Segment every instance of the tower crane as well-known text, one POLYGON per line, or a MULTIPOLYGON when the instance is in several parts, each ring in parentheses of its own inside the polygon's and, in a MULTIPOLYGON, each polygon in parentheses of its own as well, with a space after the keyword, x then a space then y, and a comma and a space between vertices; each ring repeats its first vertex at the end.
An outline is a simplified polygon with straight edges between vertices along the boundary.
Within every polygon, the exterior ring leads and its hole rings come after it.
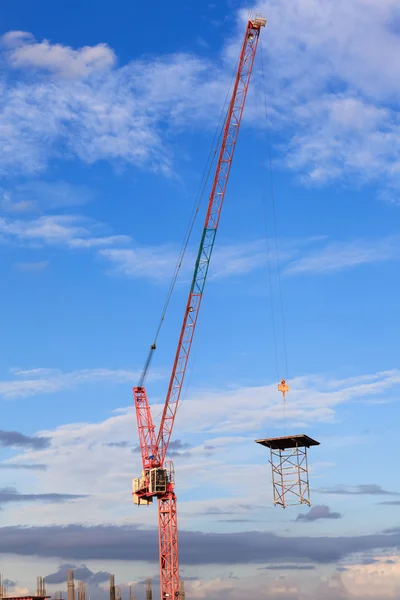
MULTIPOLYGON (((248 19, 231 99, 227 113, 216 171, 209 199, 206 217, 183 321, 158 434, 156 434, 146 390, 144 386, 145 374, 141 379, 138 386, 134 387, 133 391, 142 461, 142 476, 133 480, 132 490, 134 503, 138 505, 150 505, 155 497, 158 503, 159 548, 160 570, 160 600, 178 600, 182 597, 179 573, 178 536, 174 469, 171 461, 166 461, 167 453, 182 389, 209 266, 217 231, 242 116, 261 29, 266 23, 266 19, 258 14, 248 19)), ((145 370, 149 367, 151 354, 146 363, 145 370)), ((153 344, 150 353, 156 348, 153 344)))

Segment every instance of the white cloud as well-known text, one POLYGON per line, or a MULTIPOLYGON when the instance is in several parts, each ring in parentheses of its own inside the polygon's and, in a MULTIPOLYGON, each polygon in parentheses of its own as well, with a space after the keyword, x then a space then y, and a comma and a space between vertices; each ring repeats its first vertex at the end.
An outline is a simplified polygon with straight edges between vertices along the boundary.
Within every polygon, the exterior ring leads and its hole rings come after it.
POLYGON ((309 85, 315 86, 325 86, 327 80, 334 84, 335 78, 366 95, 379 99, 397 98, 396 78, 400 76, 400 66, 394 63, 393 58, 400 50, 400 38, 395 31, 395 23, 398 18, 398 0, 384 0, 378 3, 373 0, 355 0, 350 4, 343 0, 339 0, 333 5, 327 0, 294 0, 288 6, 277 0, 271 2, 257 2, 258 8, 268 16, 268 50, 279 68, 275 73, 282 81, 286 78, 293 81, 299 86, 299 90, 307 90, 309 85), (291 62, 294 53, 297 53, 297 62, 291 62))
POLYGON ((127 236, 121 235, 113 235, 115 236, 95 237, 81 238, 77 238, 70 240, 69 245, 72 248, 95 248, 107 246, 111 246, 115 244, 124 244, 132 240, 127 236))
POLYGON ((99 251, 99 255, 105 258, 114 265, 116 273, 129 277, 143 277, 155 281, 161 281, 171 279, 176 264, 179 256, 178 251, 170 247, 157 246, 159 247, 128 248, 126 249, 110 248, 104 249, 99 251))
POLYGON ((1 43, 6 47, 12 47, 32 43, 34 39, 31 33, 23 31, 11 31, 1 36, 1 43))
MULTIPOLYGON (((144 277, 157 281, 170 280, 179 259, 179 248, 175 246, 155 246, 149 247, 122 249, 115 249, 111 248, 99 251, 99 254, 109 260, 115 265, 117 273, 130 277, 144 277)), ((217 279, 233 276, 246 274, 265 265, 268 261, 265 240, 235 244, 220 244, 213 253, 210 278, 217 279)), ((180 271, 185 277, 192 274, 195 261, 195 252, 191 249, 186 252, 180 271)))
POLYGON ((1 210, 7 213, 13 213, 20 214, 29 213, 35 211, 37 207, 35 202, 31 200, 15 200, 9 192, 5 191, 1 193, 0 200, 0 204, 1 210))
POLYGON ((217 247, 213 258, 212 267, 212 278, 215 279, 246 274, 252 271, 265 266, 268 261, 267 245, 265 240, 257 240, 253 242, 244 242, 240 244, 231 244, 217 247))
POLYGON ((59 216, 47 216, 32 220, 24 220, 24 221, 0 219, 0 232, 4 235, 27 241, 39 241, 52 244, 57 243, 65 243, 78 236, 87 235, 88 231, 78 223, 80 219, 72 215, 61 215, 59 216))
POLYGON ((398 168, 400 164, 400 136, 398 131, 399 117, 395 111, 376 106, 360 98, 343 94, 331 94, 308 102, 298 107, 295 111, 300 126, 297 132, 290 140, 286 159, 289 167, 305 174, 306 181, 313 183, 330 182, 345 175, 355 177, 363 182, 375 181, 381 179, 389 187, 396 186, 399 178, 398 168))
MULTIPOLYGON (((249 598, 262 598, 266 600, 316 600, 322 598, 326 600, 363 600, 368 597, 377 600, 393 600, 398 597, 398 580, 399 558, 396 554, 391 557, 393 564, 388 563, 385 556, 376 556, 375 581, 371 575, 374 569, 367 565, 360 565, 349 571, 341 573, 334 573, 332 568, 325 567, 304 571, 295 568, 303 565, 299 562, 294 564, 293 570, 287 569, 268 570, 261 567, 236 565, 216 566, 208 565, 205 573, 204 566, 199 567, 181 566, 181 573, 185 583, 186 596, 195 600, 241 600, 249 598), (368 590, 368 582, 372 585, 368 590)), ((86 566, 93 571, 110 571, 114 573, 124 595, 129 593, 127 582, 143 582, 145 575, 153 575, 153 597, 157 597, 157 565, 132 561, 96 561, 87 561, 86 566)), ((21 590, 21 595, 27 594, 29 586, 33 586, 37 572, 47 573, 58 570, 60 563, 55 560, 41 560, 36 557, 18 557, 18 563, 14 557, 4 556, 4 572, 28 586, 24 588, 20 585, 15 590, 21 590)), ((90 589, 92 595, 104 600, 109 593, 106 585, 90 589)), ((145 598, 144 586, 138 583, 136 591, 138 598, 145 598)), ((59 586, 48 584, 50 591, 56 591, 59 586)))
POLYGON ((333 384, 316 377, 302 377, 293 380, 288 404, 284 412, 281 402, 277 402, 276 385, 242 388, 230 391, 211 391, 203 390, 192 394, 190 401, 183 402, 180 408, 180 414, 177 424, 177 434, 181 434, 189 423, 196 423, 199 432, 209 429, 214 433, 237 434, 257 429, 260 423, 266 422, 277 423, 282 422, 286 419, 291 423, 300 421, 306 424, 335 421, 335 407, 359 398, 367 398, 378 394, 400 383, 400 373, 397 371, 381 372, 378 377, 370 376, 367 381, 355 382, 349 385, 338 381, 333 384), (248 398, 249 402, 244 408, 240 398, 248 398), (212 414, 212 424, 208 422, 212 414))
POLYGON ((342 580, 345 587, 352 596, 363 599, 370 598, 372 599, 379 598, 380 595, 386 598, 397 598, 400 592, 400 564, 399 557, 395 555, 393 556, 377 556, 372 558, 371 564, 346 566, 346 570, 341 575, 342 580))
MULTIPOLYGON (((398 18, 398 0, 387 0, 378 3, 372 0, 338 1, 333 4, 327 0, 294 0, 288 4, 273 0, 269 2, 258 2, 257 7, 268 16, 267 29, 261 41, 268 55, 266 63, 266 82, 273 126, 280 128, 284 141, 281 149, 286 166, 298 172, 310 183, 325 183, 345 177, 357 178, 362 182, 374 180, 395 190, 399 185, 400 143, 398 131, 399 122, 397 81, 400 73, 399 66, 393 58, 400 50, 400 38, 395 29, 398 18)), ((243 19, 247 16, 242 10, 243 19)))
POLYGON ((81 185, 72 185, 64 181, 58 181, 50 182, 42 180, 32 180, 21 184, 17 185, 11 190, 4 190, 0 198, 0 203, 1 207, 5 212, 12 213, 22 213, 46 211, 85 204, 91 200, 95 194, 88 187, 81 185))
MULTIPOLYGON (((400 388, 400 372, 391 371, 356 378, 349 384, 346 380, 334 382, 314 377, 305 377, 294 380, 285 416, 275 385, 211 391, 198 390, 180 405, 173 438, 191 444, 185 455, 173 457, 179 477, 179 491, 186 496, 180 504, 182 526, 209 527, 209 520, 202 514, 213 508, 230 510, 236 518, 258 518, 270 504, 271 491, 266 463, 267 457, 254 442, 265 422, 271 427, 282 424, 285 418, 288 426, 300 418, 308 424, 333 422, 341 405, 356 401, 365 401, 383 391, 387 394, 400 388), (245 507, 250 504, 244 489, 238 489, 238 481, 245 481, 251 471, 253 480, 261 481, 260 499, 249 512, 245 507), (206 497, 196 501, 197 490, 208 490, 206 497)), ((78 493, 92 496, 75 501, 74 507, 66 505, 61 515, 56 506, 30 506, 24 509, 23 519, 17 507, 6 507, 8 523, 66 523, 76 521, 77 507, 81 521, 90 523, 113 522, 137 522, 154 524, 154 511, 132 512, 129 487, 131 478, 141 472, 140 454, 131 450, 137 446, 136 418, 132 407, 96 423, 73 423, 39 433, 51 439, 51 447, 40 450, 25 450, 7 462, 47 465, 47 470, 33 472, 36 493, 67 492, 73 488, 78 493)), ((135 374, 123 371, 93 370, 65 373, 39 370, 16 372, 14 380, 0 384, 0 392, 9 397, 50 392, 96 381, 135 381, 135 374)), ((22 492, 29 491, 29 483, 22 476, 16 485, 22 492)), ((212 527, 223 527, 224 515, 217 511, 212 527)), ((160 415, 162 406, 156 403, 152 408, 153 415, 160 415)), ((320 470, 323 480, 327 469, 320 470)), ((332 480, 325 480, 327 486, 332 480)))
POLYGON ((351 242, 343 242, 329 243, 324 247, 305 254, 306 255, 288 263, 283 272, 288 275, 303 274, 324 274, 352 268, 358 266, 400 259, 400 240, 397 236, 381 240, 369 241, 356 240, 351 242))
POLYGON ((34 272, 38 272, 42 271, 47 268, 48 264, 49 264, 48 261, 32 261, 30 262, 22 262, 14 263, 13 267, 17 270, 20 271, 34 272))
MULTIPOLYGON (((365 240, 361 239, 332 242, 322 237, 289 240, 285 239, 280 240, 279 263, 283 273, 288 276, 302 274, 323 274, 332 273, 365 265, 400 260, 400 238, 394 236, 386 238, 365 240)), ((178 248, 173 246, 152 246, 154 247, 118 248, 107 248, 99 251, 99 255, 108 260, 114 265, 117 273, 131 278, 142 277, 157 282, 163 282, 170 279, 178 259, 178 248)), ((221 244, 215 249, 210 267, 209 279, 217 281, 229 277, 246 275, 260 269, 266 269, 268 264, 274 277, 277 271, 276 252, 268 252, 265 240, 256 240, 235 244, 221 244)), ((195 258, 194 252, 190 250, 186 254, 180 273, 185 277, 191 275, 195 258)))
POLYGON ((76 215, 49 215, 34 219, 16 220, 0 218, 0 232, 6 239, 15 240, 27 244, 31 243, 49 245, 58 245, 65 246, 69 248, 95 248, 101 246, 111 246, 115 244, 123 244, 131 241, 129 237, 121 235, 105 236, 93 236, 93 230, 97 227, 90 220, 76 215))
MULTIPOLYGON (((15 242, 33 247, 56 246, 78 250, 92 249, 97 255, 111 264, 113 273, 132 278, 144 278, 157 283, 164 283, 170 280, 176 267, 179 256, 179 249, 176 245, 139 246, 127 235, 99 235, 105 227, 81 216, 68 214, 58 215, 53 214, 31 219, 16 219, 0 217, 0 234, 4 241, 15 242)), ((380 262, 398 260, 400 256, 400 240, 396 236, 371 240, 356 239, 351 241, 331 242, 323 236, 291 240, 285 239, 280 240, 279 262, 285 275, 303 274, 323 274, 380 262)), ((269 266, 272 275, 276 275, 277 259, 275 251, 269 251, 265 240, 244 241, 238 244, 222 243, 215 249, 211 263, 210 278, 217 281, 228 277, 241 276, 269 266)), ((191 247, 186 253, 180 271, 185 280, 191 276, 195 259, 194 249, 191 247)), ((40 269, 39 264, 44 265, 43 261, 31 261, 40 269)), ((21 263, 19 268, 23 269, 26 263, 21 263)))
POLYGON ((13 399, 33 396, 45 393, 54 393, 66 389, 70 389, 82 384, 87 383, 108 382, 112 383, 127 382, 135 382, 138 376, 137 372, 120 370, 98 369, 90 369, 68 372, 64 372, 60 370, 36 369, 29 370, 13 370, 14 378, 0 381, 0 396, 6 399, 13 399))
POLYGON ((58 45, 30 43, 27 38, 22 38, 19 45, 7 55, 13 64, 29 68, 41 65, 58 73, 59 77, 43 75, 40 79, 30 78, 17 83, 13 78, 0 86, 0 137, 3 152, 2 169, 7 172, 35 173, 44 170, 51 155, 61 156, 60 143, 65 156, 74 156, 87 163, 93 163, 102 159, 136 165, 170 175, 171 163, 171 149, 164 142, 164 131, 172 132, 172 125, 176 131, 197 124, 213 123, 213 116, 221 107, 228 83, 215 65, 192 56, 180 54, 162 57, 151 61, 138 60, 118 69, 111 58, 112 52, 104 46, 76 50, 58 45), (66 81, 62 77, 80 75, 66 81))
POLYGON ((47 70, 67 79, 87 76, 94 72, 112 67, 115 63, 115 56, 112 50, 105 44, 101 44, 91 47, 84 47, 77 50, 58 44, 52 44, 46 40, 36 43, 29 32, 12 31, 2 37, 2 43, 10 48, 7 58, 12 68, 34 67, 47 70))
MULTIPOLYGON (((233 38, 229 40, 222 52, 221 61, 214 62, 187 54, 178 54, 147 60, 139 59, 117 68, 112 50, 104 45, 75 49, 46 41, 37 42, 25 32, 11 32, 2 38, 12 65, 28 70, 39 67, 51 72, 51 80, 44 72, 40 79, 26 78, 17 84, 12 80, 3 82, 0 93, 3 171, 37 172, 45 168, 50 156, 60 155, 60 141, 64 152, 90 164, 102 159, 133 164, 170 175, 174 156, 165 138, 191 128, 214 127, 224 99, 243 33, 243 20, 248 17, 246 8, 233 38)), ((342 0, 333 5, 327 0, 294 0, 289 3, 259 2, 257 7, 268 16, 268 23, 261 40, 269 58, 264 60, 271 122, 280 134, 281 162, 302 176, 307 183, 319 184, 345 178, 358 182, 379 181, 384 197, 395 201, 400 181, 400 144, 398 132, 399 120, 396 101, 399 66, 392 59, 400 50, 400 38, 396 29, 398 14, 397 0, 388 0, 378 3, 368 0, 356 0, 350 4, 342 0)), ((256 108, 255 94, 262 94, 263 84, 259 66, 255 71, 244 118, 259 129, 260 115, 256 108)))
MULTIPOLYGON (((127 235, 97 235, 104 227, 81 216, 68 214, 58 215, 53 214, 34 218, 16 219, 0 217, 0 233, 3 237, 3 241, 17 242, 22 245, 49 246, 56 246, 72 249, 91 249, 96 251, 98 256, 108 261, 112 266, 112 270, 118 274, 133 278, 145 278, 155 282, 165 282, 171 279, 179 257, 179 247, 174 245, 148 246, 139 246, 127 235)), ((229 244, 220 246, 215 251, 212 263, 211 277, 216 279, 245 274, 264 266, 268 260, 265 241, 256 240, 235 245, 229 244)), ((186 253, 180 272, 186 277, 191 275, 195 258, 194 250, 189 249, 186 253)), ((292 249, 283 252, 284 256, 292 256, 294 251, 292 243, 292 249)), ((311 241, 301 239, 297 244, 302 247, 311 241)), ((32 207, 30 203, 26 208, 30 211, 32 207)), ((26 263, 22 263, 22 269, 26 263)))

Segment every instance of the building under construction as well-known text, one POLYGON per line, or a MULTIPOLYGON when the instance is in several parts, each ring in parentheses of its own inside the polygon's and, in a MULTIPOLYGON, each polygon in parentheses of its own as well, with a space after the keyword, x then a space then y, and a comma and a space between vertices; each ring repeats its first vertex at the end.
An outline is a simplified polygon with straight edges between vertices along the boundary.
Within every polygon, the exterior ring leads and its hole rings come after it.
MULTIPOLYGON (((86 583, 81 581, 75 581, 75 574, 73 570, 67 570, 67 588, 66 593, 62 591, 56 591, 51 595, 47 595, 45 584, 45 578, 41 577, 37 577, 37 586, 35 594, 21 595, 15 595, 9 594, 3 578, 0 574, 0 600, 48 600, 52 599, 57 600, 87 600, 86 589, 86 583)), ((124 599, 121 586, 115 584, 115 579, 114 575, 110 575, 109 587, 110 593, 110 600, 128 600, 127 595, 124 599)), ((145 586, 145 594, 143 600, 149 600, 153 600, 153 595, 151 579, 147 579, 145 586)), ((142 600, 136 593, 136 586, 129 584, 129 600, 142 600)), ((181 580, 180 589, 180 600, 185 600, 184 582, 181 580)))
POLYGON ((37 577, 37 585, 36 594, 20 595, 9 595, 5 581, 0 574, 0 598, 10 600, 44 600, 49 599, 52 597, 47 595, 46 596, 45 579, 42 577, 37 577))
POLYGON ((8 595, 1 597, 6 599, 7 600, 42 600, 51 599, 51 596, 38 596, 34 594, 30 594, 32 595, 8 595))

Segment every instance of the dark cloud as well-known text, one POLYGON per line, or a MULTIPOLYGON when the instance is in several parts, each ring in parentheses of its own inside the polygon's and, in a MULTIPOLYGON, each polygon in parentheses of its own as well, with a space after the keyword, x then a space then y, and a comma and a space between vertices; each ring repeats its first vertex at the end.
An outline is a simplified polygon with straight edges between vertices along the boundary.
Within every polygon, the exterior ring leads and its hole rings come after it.
MULTIPOLYGON (((392 533, 379 533, 370 535, 347 537, 335 537, 279 536, 269 532, 251 531, 225 534, 221 533, 203 533, 182 530, 180 534, 181 560, 183 565, 228 564, 238 564, 276 562, 294 564, 300 555, 304 561, 325 564, 338 562, 357 553, 366 553, 381 550, 390 550, 400 546, 400 532, 396 530, 392 533)), ((131 526, 96 526, 70 525, 65 527, 59 526, 37 527, 19 527, 13 526, 0 528, 0 553, 12 553, 25 556, 36 555, 40 557, 57 557, 76 561, 99 560, 123 560, 158 561, 158 535, 155 529, 142 529, 131 526)))
POLYGON ((264 506, 253 504, 247 504, 240 503, 236 504, 228 504, 223 508, 216 507, 214 508, 209 508, 204 511, 199 513, 200 515, 215 516, 233 515, 237 515, 239 520, 241 514, 244 512, 251 512, 255 510, 260 509, 265 510, 264 506))
POLYGON ((366 566, 370 565, 375 564, 378 562, 376 559, 372 558, 363 558, 361 562, 362 565, 366 565, 366 566))
POLYGON ((205 445, 204 448, 205 450, 210 451, 215 450, 215 446, 209 445, 205 445))
POLYGON ((206 515, 222 515, 226 514, 227 515, 232 514, 236 514, 232 511, 227 509, 228 510, 225 510, 221 508, 215 507, 217 508, 210 508, 206 510, 199 513, 199 514, 206 515))
POLYGON ((363 484, 355 486, 342 486, 342 485, 334 487, 315 490, 316 492, 326 494, 351 495, 400 495, 400 492, 389 491, 382 489, 379 485, 373 484, 363 484))
POLYGON ((51 584, 59 584, 64 583, 67 579, 67 571, 75 568, 75 564, 65 563, 60 565, 59 569, 55 572, 48 575, 45 578, 46 583, 51 584))
POLYGON ((396 506, 400 506, 400 500, 395 500, 391 501, 383 501, 376 504, 380 505, 385 505, 396 506))
MULTIPOLYGON (((185 450, 191 447, 189 444, 185 443, 178 439, 179 440, 174 440, 169 443, 168 450, 167 458, 170 457, 170 458, 180 456, 188 457, 191 454, 185 450)), ((135 453, 140 453, 141 451, 140 446, 135 446, 132 451, 135 453)))
POLYGON ((0 505, 8 503, 23 502, 46 502, 55 503, 71 501, 71 500, 88 497, 84 495, 51 493, 39 494, 24 494, 20 493, 14 488, 0 488, 0 505))
POLYGON ((11 463, 0 463, 0 470, 28 470, 45 471, 47 470, 47 466, 43 464, 25 464, 21 463, 17 464, 11 463))
POLYGON ((94 572, 91 576, 89 580, 90 583, 93 584, 97 585, 106 581, 109 580, 110 574, 109 572, 100 571, 98 572, 94 572))
POLYGON ((179 440, 174 440, 170 442, 168 449, 167 458, 171 458, 182 457, 187 458, 191 456, 191 453, 187 451, 191 446, 189 444, 185 443, 178 439, 179 440))
POLYGON ((175 451, 169 451, 167 455, 167 458, 171 459, 172 458, 179 458, 177 457, 187 458, 191 457, 191 453, 186 451, 187 452, 175 451))
POLYGON ((400 534, 400 527, 394 527, 396 528, 391 528, 383 530, 383 533, 386 534, 392 535, 393 534, 400 534))
MULTIPOLYGON (((119 442, 114 442, 106 443, 105 446, 111 447, 124 448, 128 447, 130 444, 130 442, 126 441, 123 441, 119 442)), ((140 452, 140 447, 139 450, 140 452)))
POLYGON ((31 448, 35 450, 38 450, 46 448, 50 446, 51 439, 47 437, 35 437, 27 436, 19 432, 13 431, 8 431, 0 430, 0 446, 7 447, 18 447, 31 448))
POLYGON ((286 564, 282 564, 278 565, 269 565, 261 568, 260 570, 271 570, 275 571, 288 570, 313 570, 316 568, 315 565, 310 565, 290 564, 284 565, 286 564))
POLYGON ((225 523, 248 523, 253 522, 251 523, 256 523, 260 522, 258 520, 248 519, 242 519, 236 518, 238 519, 218 519, 218 522, 225 523))
POLYGON ((307 513, 299 514, 295 520, 298 522, 312 522, 317 520, 326 519, 338 519, 342 517, 341 513, 336 512, 332 512, 328 506, 324 505, 316 505, 309 511, 307 513))
POLYGON ((257 505, 253 504, 249 504, 239 503, 240 504, 235 505, 238 509, 247 511, 251 511, 255 509, 264 508, 264 506, 257 505))
POLYGON ((169 450, 179 451, 186 450, 191 447, 190 444, 182 442, 179 438, 178 440, 174 440, 170 442, 169 446, 169 450))
POLYGON ((17 584, 17 582, 6 578, 6 579, 3 580, 3 585, 10 588, 15 587, 17 584))
POLYGON ((75 575, 75 579, 93 585, 97 585, 108 580, 111 573, 102 571, 97 572, 93 572, 84 564, 78 567, 74 564, 66 563, 60 565, 57 571, 45 577, 47 584, 60 584, 67 581, 67 570, 73 570, 75 575))

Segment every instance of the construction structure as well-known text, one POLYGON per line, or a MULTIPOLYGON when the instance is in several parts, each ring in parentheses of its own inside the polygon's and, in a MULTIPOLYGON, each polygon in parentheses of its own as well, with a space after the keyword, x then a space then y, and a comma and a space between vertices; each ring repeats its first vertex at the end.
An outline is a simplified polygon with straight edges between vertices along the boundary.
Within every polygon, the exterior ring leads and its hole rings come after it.
POLYGON ((185 581, 181 580, 180 585, 180 600, 185 600, 186 596, 185 593, 185 589, 184 582, 185 581))
POLYGON ((46 595, 45 583, 45 579, 42 577, 37 577, 37 587, 36 594, 20 595, 8 595, 8 591, 3 577, 0 573, 0 598, 8 600, 44 600, 52 598, 46 595))
MULTIPOLYGON (((55 591, 52 595, 46 595, 45 580, 43 577, 37 577, 37 581, 36 594, 20 595, 8 595, 6 584, 8 580, 3 578, 0 573, 0 600, 51 600, 52 597, 55 600, 62 600, 64 596, 64 591, 55 591)), ((86 582, 81 581, 75 582, 74 571, 70 569, 67 573, 68 598, 72 600, 87 600, 86 582)), ((121 586, 115 584, 115 576, 110 574, 110 600, 122 600, 122 591, 121 586)), ((149 577, 145 582, 145 600, 152 600, 153 596, 152 589, 152 583, 149 577)), ((138 600, 136 593, 136 584, 129 584, 129 600, 138 600)), ((180 584, 180 599, 185 600, 184 583, 183 580, 180 584)))
POLYGON ((79 581, 78 584, 78 596, 77 600, 86 600, 86 583, 82 581, 79 581))
POLYGON ((46 595, 45 580, 46 579, 41 576, 38 576, 37 579, 37 597, 45 597, 46 595))
POLYGON ((115 581, 115 577, 114 575, 110 575, 110 600, 116 600, 116 594, 115 581))
POLYGON ((15 596, 11 595, 6 595, 2 597, 6 599, 7 600, 44 600, 51 599, 51 596, 45 595, 47 596, 38 596, 34 594, 30 594, 32 595, 19 595, 15 596))
POLYGON ((146 600, 152 600, 152 588, 151 581, 152 580, 148 579, 146 581, 146 600))
POLYGON ((75 600, 75 580, 74 571, 72 570, 68 570, 67 573, 67 600, 75 600))
POLYGON ((0 598, 4 598, 7 594, 8 592, 6 586, 4 582, 3 576, 0 573, 0 598))
POLYGON ((308 471, 307 448, 320 444, 305 434, 296 435, 274 438, 259 439, 255 442, 270 449, 270 463, 272 467, 272 477, 274 500, 274 504, 285 508, 290 505, 305 504, 311 506, 310 497, 309 476, 308 471))
POLYGON ((137 599, 135 591, 136 586, 130 585, 129 588, 129 600, 137 600, 137 599))
POLYGON ((166 460, 168 448, 178 407, 209 266, 218 227, 248 89, 261 30, 266 24, 266 20, 262 15, 253 14, 248 20, 239 59, 234 86, 223 129, 222 139, 216 171, 209 199, 205 223, 195 266, 194 274, 184 315, 183 321, 159 430, 157 436, 144 384, 153 353, 156 348, 156 340, 152 345, 138 386, 133 389, 143 470, 141 477, 134 479, 132 492, 134 503, 138 505, 150 505, 155 497, 158 501, 159 550, 160 568, 160 600, 182 600, 182 590, 179 572, 178 533, 174 470, 172 462, 166 460))

